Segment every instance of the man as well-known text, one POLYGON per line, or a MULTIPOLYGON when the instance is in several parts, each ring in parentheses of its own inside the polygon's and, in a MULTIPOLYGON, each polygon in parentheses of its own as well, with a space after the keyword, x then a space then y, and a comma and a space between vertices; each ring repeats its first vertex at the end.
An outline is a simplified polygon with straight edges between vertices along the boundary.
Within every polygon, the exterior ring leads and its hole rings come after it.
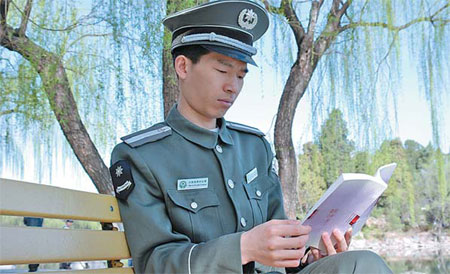
POLYGON ((71 228, 73 224, 73 220, 71 219, 66 219, 65 222, 65 224, 63 228, 65 229, 69 229, 71 228))
POLYGON ((136 273, 254 273, 254 262, 273 267, 287 267, 289 271, 298 270, 301 257, 309 264, 302 272, 322 271, 337 272, 390 272, 383 261, 373 253, 346 252, 350 234, 345 237, 337 230, 333 234, 338 243, 334 247, 329 235, 322 235, 328 254, 341 253, 321 259, 324 255, 315 250, 309 258, 304 257, 305 245, 311 228, 302 226, 298 220, 286 220, 279 180, 272 167, 273 154, 269 145, 259 130, 245 125, 227 122, 223 117, 240 93, 247 70, 247 63, 256 64, 252 58, 256 51, 252 44, 263 35, 269 24, 267 12, 258 4, 248 1, 227 1, 209 3, 173 14, 164 20, 164 25, 173 32, 172 53, 180 92, 177 104, 172 108, 166 120, 147 129, 122 138, 123 142, 115 147, 111 160, 113 164, 110 169, 136 273))

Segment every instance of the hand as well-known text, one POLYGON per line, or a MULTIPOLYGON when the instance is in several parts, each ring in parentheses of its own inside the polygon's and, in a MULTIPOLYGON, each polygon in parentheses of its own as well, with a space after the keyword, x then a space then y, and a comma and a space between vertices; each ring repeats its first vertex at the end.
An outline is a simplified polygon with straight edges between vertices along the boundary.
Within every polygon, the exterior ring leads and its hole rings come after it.
POLYGON ((252 261, 257 261, 267 266, 280 267, 297 267, 301 258, 304 257, 305 247, 311 227, 307 226, 302 226, 300 221, 294 220, 272 220, 255 227, 248 231, 243 233, 241 237, 241 253, 242 265, 252 261))
POLYGON ((324 257, 336 254, 342 252, 347 251, 351 241, 352 229, 351 227, 345 234, 343 237, 342 233, 337 229, 333 229, 332 236, 336 239, 336 244, 333 246, 330 235, 326 231, 322 235, 322 240, 326 249, 326 253, 324 256, 319 249, 314 248, 310 249, 313 256, 315 262, 316 261, 324 257))

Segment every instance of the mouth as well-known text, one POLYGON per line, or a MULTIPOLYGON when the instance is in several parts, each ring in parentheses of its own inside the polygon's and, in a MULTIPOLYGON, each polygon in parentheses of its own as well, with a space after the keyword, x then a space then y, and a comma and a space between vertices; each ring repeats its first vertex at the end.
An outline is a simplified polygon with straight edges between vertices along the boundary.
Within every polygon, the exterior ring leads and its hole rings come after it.
POLYGON ((227 106, 231 106, 233 104, 233 100, 229 99, 218 99, 219 102, 227 106))

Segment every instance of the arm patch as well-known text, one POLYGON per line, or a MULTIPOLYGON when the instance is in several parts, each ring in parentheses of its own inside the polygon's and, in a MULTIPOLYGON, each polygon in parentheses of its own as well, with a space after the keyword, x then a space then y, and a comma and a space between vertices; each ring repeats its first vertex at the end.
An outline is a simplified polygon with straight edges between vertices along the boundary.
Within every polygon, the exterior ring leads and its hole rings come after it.
POLYGON ((130 166, 127 160, 120 160, 112 165, 109 169, 111 176, 114 188, 115 195, 117 198, 125 201, 134 188, 135 184, 132 175, 130 166))

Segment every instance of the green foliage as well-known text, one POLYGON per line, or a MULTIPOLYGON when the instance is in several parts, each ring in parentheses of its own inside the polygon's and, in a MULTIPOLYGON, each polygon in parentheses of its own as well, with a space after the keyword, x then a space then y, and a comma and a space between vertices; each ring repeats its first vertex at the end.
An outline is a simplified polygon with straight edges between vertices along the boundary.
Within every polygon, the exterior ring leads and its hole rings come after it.
MULTIPOLYGON (((71 228, 73 229, 102 230, 100 223, 96 222, 86 221, 81 221, 75 220, 71 228)), ((12 216, 8 216, 2 215, 0 218, 0 224, 4 226, 25 226, 23 222, 23 217, 12 216)), ((65 220, 44 218, 43 227, 48 228, 63 228, 65 225, 65 220)))
POLYGON ((353 143, 348 140, 348 130, 345 122, 342 116, 342 112, 336 109, 331 112, 329 117, 322 127, 318 140, 318 146, 321 152, 325 165, 322 166, 322 174, 327 185, 330 186, 339 175, 341 173, 351 171, 352 165, 350 153, 355 149, 353 143), (338 151, 341 153, 334 153, 338 151))
POLYGON ((389 182, 387 189, 379 202, 379 206, 384 207, 388 215, 389 222, 396 220, 406 225, 412 226, 416 226, 415 217, 415 189, 413 179, 402 143, 399 139, 393 139, 395 140, 383 142, 379 150, 376 151, 372 159, 371 172, 373 175, 377 168, 382 165, 393 162, 397 163, 397 167, 389 182))
POLYGON ((300 201, 302 202, 301 207, 302 212, 300 212, 301 217, 306 214, 307 210, 313 206, 327 188, 327 186, 325 181, 321 174, 324 164, 325 166, 324 160, 318 146, 310 142, 303 145, 303 154, 299 156, 298 163, 299 173, 298 192, 300 201))
POLYGON ((353 168, 352 172, 359 173, 367 174, 371 172, 369 172, 370 158, 370 154, 366 151, 358 151, 353 157, 354 168, 353 168))
MULTIPOLYGON (((399 139, 385 140, 376 151, 354 151, 351 141, 347 139, 347 128, 339 110, 333 110, 323 126, 317 139, 318 144, 306 143, 303 147, 303 153, 298 156, 298 162, 299 176, 298 185, 301 208, 300 216, 304 215, 320 197, 329 185, 343 172, 351 172, 373 174, 381 166, 393 162, 397 163, 397 167, 389 182, 388 187, 372 213, 373 217, 387 221, 384 229, 397 230, 403 230, 418 227, 427 230, 431 229, 438 230, 450 227, 450 216, 449 212, 450 198, 448 183, 450 175, 450 154, 445 154, 429 145, 425 147, 412 140, 408 140, 403 144, 399 139), (343 161, 350 164, 343 167, 343 161)), ((364 232, 376 236, 382 236, 383 230, 378 227, 366 228, 364 232)))

